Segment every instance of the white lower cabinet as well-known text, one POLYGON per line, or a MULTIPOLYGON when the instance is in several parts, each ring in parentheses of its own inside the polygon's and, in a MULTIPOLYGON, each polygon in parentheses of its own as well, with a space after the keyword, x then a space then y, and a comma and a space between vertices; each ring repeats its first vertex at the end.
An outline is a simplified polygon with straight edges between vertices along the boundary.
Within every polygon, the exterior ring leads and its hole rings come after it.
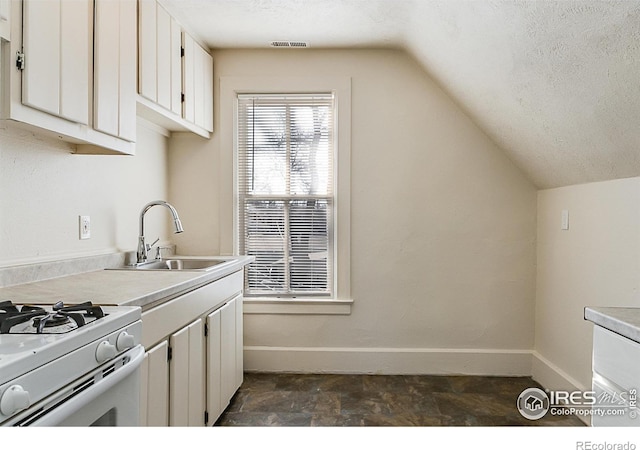
POLYGON ((640 343, 634 341, 599 326, 595 326, 593 338, 593 376, 592 387, 598 401, 597 408, 610 414, 593 414, 591 422, 592 426, 640 426, 640 420, 637 401, 638 391, 640 387, 640 343))
POLYGON ((242 335, 243 331, 242 324, 242 296, 238 296, 207 316, 207 326, 208 330, 207 343, 207 409, 210 423, 214 423, 228 405, 231 399, 243 381, 243 357, 242 350, 243 346, 242 335))
POLYGON ((140 424, 148 426, 169 426, 169 365, 168 354, 169 344, 167 339, 152 348, 147 350, 144 360, 141 366, 141 387, 140 410, 140 424))
POLYGON ((213 422, 222 414, 227 404, 223 405, 222 399, 221 388, 222 369, 221 364, 221 308, 207 316, 206 322, 208 330, 207 345, 207 398, 206 402, 207 406, 207 410, 213 422))
POLYGON ((169 386, 170 412, 170 426, 201 426, 205 424, 205 411, 204 406, 205 402, 204 365, 204 328, 202 319, 198 319, 172 335, 169 341, 171 350, 170 363, 170 382, 169 386))
POLYGON ((223 411, 242 382, 242 287, 243 275, 240 271, 143 312, 143 345, 148 349, 141 373, 141 405, 140 424, 148 426, 198 426, 213 425, 223 411))

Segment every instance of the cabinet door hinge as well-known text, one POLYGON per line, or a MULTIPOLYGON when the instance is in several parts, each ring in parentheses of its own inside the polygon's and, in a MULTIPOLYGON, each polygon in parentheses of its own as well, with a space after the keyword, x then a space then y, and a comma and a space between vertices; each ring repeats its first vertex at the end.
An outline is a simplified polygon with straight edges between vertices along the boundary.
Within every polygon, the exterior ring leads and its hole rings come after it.
POLYGON ((208 324, 205 323, 204 328, 204 336, 207 337, 208 335, 208 324))
POLYGON ((168 347, 167 357, 167 361, 171 361, 172 359, 172 347, 168 347))
POLYGON ((183 93, 181 93, 181 102, 184 103, 185 101, 185 94, 183 93))
POLYGON ((185 48, 183 47, 181 47, 181 57, 184 57, 185 55, 185 48))
POLYGON ((21 51, 17 51, 16 54, 16 65, 17 69, 21 71, 25 69, 25 56, 23 52, 21 51))
POLYGON ((205 411, 204 414, 204 424, 207 425, 209 420, 209 416, 208 411, 205 411))

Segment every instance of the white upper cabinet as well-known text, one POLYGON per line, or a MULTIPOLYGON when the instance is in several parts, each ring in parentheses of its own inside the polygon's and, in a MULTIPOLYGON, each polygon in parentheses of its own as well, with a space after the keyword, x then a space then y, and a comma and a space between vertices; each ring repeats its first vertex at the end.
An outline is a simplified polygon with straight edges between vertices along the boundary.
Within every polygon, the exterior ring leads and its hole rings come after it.
POLYGON ((0 40, 4 39, 4 40, 10 41, 10 0, 0 0, 0 40))
POLYGON ((94 59, 94 128, 100 131, 130 141, 136 141, 136 108, 135 104, 136 68, 136 0, 95 0, 96 15, 95 28, 94 59))
POLYGON ((3 94, 0 105, 0 117, 36 127, 41 131, 75 144, 77 153, 115 154, 134 154, 136 125, 136 69, 137 45, 136 0, 12 0, 7 9, 0 9, 0 15, 7 10, 10 16, 10 42, 2 44, 2 59, 8 63, 2 70, 3 94))
POLYGON ((182 29, 179 24, 162 5, 155 0, 138 0, 138 11, 139 42, 138 51, 138 114, 172 131, 190 131, 208 138, 213 128, 213 65, 211 55, 182 29))
POLYGON ((138 13, 139 27, 139 68, 138 91, 140 95, 171 112, 180 115, 182 110, 181 101, 181 67, 182 63, 181 52, 181 28, 175 19, 159 4, 154 0, 140 0, 138 13))
POLYGON ((184 96, 183 115, 185 119, 208 131, 213 131, 213 116, 212 101, 213 95, 212 88, 213 64, 212 59, 208 52, 201 47, 189 34, 183 32, 184 61, 183 84, 184 96))
POLYGON ((71 2, 60 0, 29 0, 24 2, 23 13, 23 48, 25 60, 22 82, 22 101, 27 106, 85 125, 89 123, 89 80, 92 10, 89 2, 71 2))
POLYGON ((138 44, 138 50, 139 54, 138 63, 138 93, 144 97, 156 103, 157 101, 157 10, 159 6, 155 0, 140 0, 138 8, 138 29, 139 33, 138 44))

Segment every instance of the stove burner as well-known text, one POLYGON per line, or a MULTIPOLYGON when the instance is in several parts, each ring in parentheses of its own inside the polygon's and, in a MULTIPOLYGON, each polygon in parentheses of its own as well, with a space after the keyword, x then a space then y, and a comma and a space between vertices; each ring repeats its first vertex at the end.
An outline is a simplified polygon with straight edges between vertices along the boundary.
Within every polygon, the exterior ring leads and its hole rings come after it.
POLYGON ((20 309, 10 301, 0 302, 0 334, 25 333, 63 333, 83 326, 88 323, 104 317, 104 312, 99 306, 95 306, 89 301, 78 305, 64 306, 63 302, 56 302, 49 312, 42 307, 29 305, 24 305, 20 309), (20 327, 16 325, 25 324, 31 320, 33 324, 20 327))

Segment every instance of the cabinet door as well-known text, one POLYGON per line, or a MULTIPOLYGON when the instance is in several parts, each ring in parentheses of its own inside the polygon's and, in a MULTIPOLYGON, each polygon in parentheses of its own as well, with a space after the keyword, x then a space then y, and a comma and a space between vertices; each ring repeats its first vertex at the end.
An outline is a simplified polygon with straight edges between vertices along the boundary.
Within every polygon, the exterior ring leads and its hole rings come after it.
POLYGON ((220 308, 221 320, 221 402, 223 409, 228 405, 236 390, 236 331, 236 311, 234 302, 230 302, 220 308))
POLYGON ((188 121, 208 131, 213 131, 213 64, 212 59, 208 52, 199 45, 189 34, 183 33, 184 60, 183 63, 183 87, 184 95, 183 118, 188 121))
POLYGON ((203 108, 201 126, 208 131, 213 131, 213 61, 211 55, 203 49, 200 49, 200 58, 202 62, 202 78, 201 89, 203 101, 202 110, 203 108))
POLYGON ((10 40, 10 0, 0 0, 0 39, 10 40))
POLYGON ((170 336, 171 357, 170 364, 170 426, 204 426, 204 404, 205 400, 204 369, 204 334, 202 318, 197 320, 170 336))
POLYGON ((28 106, 81 124, 89 124, 89 91, 91 56, 91 27, 93 10, 90 2, 72 2, 57 0, 25 0, 23 4, 23 48, 25 56, 25 66, 22 76, 22 103, 28 106))
POLYGON ((180 115, 182 110, 181 99, 182 80, 181 67, 182 63, 181 54, 181 29, 176 20, 159 4, 155 1, 139 0, 139 65, 138 92, 144 97, 168 110, 180 115))
POLYGON ((219 309, 207 316, 207 326, 208 330, 207 339, 207 410, 209 414, 210 423, 213 424, 222 413, 226 405, 222 405, 221 392, 221 310, 219 309))
POLYGON ((182 71, 182 79, 184 100, 183 105, 182 115, 184 119, 192 123, 195 123, 195 95, 194 60, 194 55, 196 43, 192 37, 186 33, 182 33, 182 44, 184 52, 182 71))
POLYGON ((157 15, 156 10, 158 6, 156 1, 144 0, 139 0, 138 7, 139 33, 139 69, 138 90, 139 94, 154 102, 157 102, 157 83, 156 79, 157 59, 157 55, 156 51, 157 45, 157 15))
POLYGON ((236 325, 235 329, 236 335, 236 340, 235 344, 236 350, 236 367, 235 386, 234 391, 238 389, 242 385, 244 368, 243 363, 243 300, 242 296, 239 296, 234 299, 235 307, 235 313, 236 325))
POLYGON ((168 426, 169 410, 169 373, 168 350, 168 341, 165 340, 146 352, 144 360, 141 366, 140 405, 140 416, 139 420, 141 426, 168 426))
POLYGON ((102 132, 131 141, 135 141, 136 123, 135 96, 136 90, 136 61, 137 57, 136 34, 136 4, 134 0, 95 0, 96 10, 94 52, 94 128, 102 132))
POLYGON ((170 39, 171 45, 171 111, 179 116, 182 114, 182 31, 180 26, 176 20, 171 17, 171 35, 170 39))

